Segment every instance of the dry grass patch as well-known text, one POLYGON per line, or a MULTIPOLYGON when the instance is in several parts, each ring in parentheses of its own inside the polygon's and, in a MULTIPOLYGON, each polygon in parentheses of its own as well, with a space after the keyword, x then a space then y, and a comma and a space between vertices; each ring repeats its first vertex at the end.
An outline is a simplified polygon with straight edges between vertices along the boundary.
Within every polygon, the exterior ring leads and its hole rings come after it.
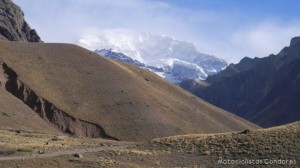
POLYGON ((153 146, 163 148, 167 147, 177 152, 190 154, 203 155, 208 155, 228 157, 239 158, 243 156, 253 157, 268 158, 281 158, 300 159, 300 122, 284 126, 267 129, 261 129, 253 131, 227 133, 219 134, 209 134, 178 136, 156 139, 153 142, 153 146))
POLYGON ((112 150, 115 152, 119 155, 143 155, 148 156, 157 155, 158 152, 156 151, 145 150, 131 149, 118 149, 116 150, 112 150))
POLYGON ((112 145, 117 142, 100 139, 78 138, 65 136, 61 136, 41 133, 22 131, 4 130, 0 130, 0 156, 22 155, 27 153, 38 152, 52 151, 59 150, 65 150, 77 148, 85 148, 98 147, 106 145, 112 145))

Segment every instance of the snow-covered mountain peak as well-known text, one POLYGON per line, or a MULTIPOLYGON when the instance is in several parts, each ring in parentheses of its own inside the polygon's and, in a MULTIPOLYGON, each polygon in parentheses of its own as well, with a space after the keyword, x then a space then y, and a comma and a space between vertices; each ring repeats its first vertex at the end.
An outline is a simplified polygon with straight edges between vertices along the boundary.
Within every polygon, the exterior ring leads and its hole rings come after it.
MULTIPOLYGON (((110 50, 120 56, 120 52, 138 62, 150 67, 155 67, 163 70, 169 75, 164 75, 159 72, 159 76, 168 76, 177 75, 176 80, 177 81, 189 79, 204 79, 209 75, 217 73, 226 67, 227 65, 226 61, 215 57, 211 55, 204 54, 198 51, 192 43, 177 40, 171 37, 166 36, 153 33, 138 33, 133 31, 121 30, 107 30, 103 30, 95 35, 85 36, 79 40, 78 45, 94 51, 98 49, 98 54, 101 49, 110 50)), ((112 57, 111 52, 108 57, 112 57)), ((117 56, 113 56, 114 60, 117 56)), ((117 60, 124 60, 122 55, 122 59, 117 60)))

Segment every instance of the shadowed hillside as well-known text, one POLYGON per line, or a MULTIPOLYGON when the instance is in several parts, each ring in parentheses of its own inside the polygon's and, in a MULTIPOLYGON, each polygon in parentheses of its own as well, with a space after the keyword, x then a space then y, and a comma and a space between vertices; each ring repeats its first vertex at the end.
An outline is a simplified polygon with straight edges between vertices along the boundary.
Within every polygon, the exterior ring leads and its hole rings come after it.
POLYGON ((206 87, 202 84, 195 84, 192 82, 186 82, 182 84, 183 87, 207 101, 221 108, 229 111, 261 126, 266 127, 280 125, 300 120, 300 47, 300 37, 296 37, 292 39, 289 47, 285 47, 279 54, 270 56, 263 58, 256 58, 252 59, 247 57, 243 59, 237 64, 232 64, 219 74, 207 78, 206 82, 209 83, 206 87))

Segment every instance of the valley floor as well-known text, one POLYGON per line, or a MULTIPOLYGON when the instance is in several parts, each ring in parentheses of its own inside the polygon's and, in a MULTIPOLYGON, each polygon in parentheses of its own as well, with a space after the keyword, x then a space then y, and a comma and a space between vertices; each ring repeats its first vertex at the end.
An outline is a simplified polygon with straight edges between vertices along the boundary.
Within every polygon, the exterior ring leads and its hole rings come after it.
POLYGON ((130 142, 114 141, 99 139, 77 138, 22 131, 0 130, 0 167, 199 167, 283 167, 300 167, 300 123, 295 123, 284 126, 250 131, 217 134, 205 134, 178 136, 156 139, 146 142, 130 142))

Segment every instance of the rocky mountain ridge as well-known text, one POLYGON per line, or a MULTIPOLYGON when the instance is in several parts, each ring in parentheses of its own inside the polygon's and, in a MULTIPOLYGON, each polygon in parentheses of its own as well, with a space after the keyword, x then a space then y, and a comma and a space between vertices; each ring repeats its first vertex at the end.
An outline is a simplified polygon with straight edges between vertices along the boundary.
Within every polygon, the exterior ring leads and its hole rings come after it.
POLYGON ((295 37, 290 41, 290 46, 282 49, 280 53, 262 58, 256 58, 252 59, 247 57, 243 59, 237 64, 230 64, 227 68, 217 75, 212 76, 207 78, 206 83, 208 83, 206 87, 202 85, 198 85, 191 82, 184 84, 185 89, 189 90, 201 98, 219 107, 234 113, 261 126, 265 127, 276 126, 300 120, 300 104, 299 106, 300 89, 300 37, 295 37))
POLYGON ((21 9, 20 7, 15 4, 10 0, 1 0, 0 3, 0 40, 18 41, 31 42, 42 42, 39 36, 35 30, 31 28, 24 18, 24 14, 21 9))

